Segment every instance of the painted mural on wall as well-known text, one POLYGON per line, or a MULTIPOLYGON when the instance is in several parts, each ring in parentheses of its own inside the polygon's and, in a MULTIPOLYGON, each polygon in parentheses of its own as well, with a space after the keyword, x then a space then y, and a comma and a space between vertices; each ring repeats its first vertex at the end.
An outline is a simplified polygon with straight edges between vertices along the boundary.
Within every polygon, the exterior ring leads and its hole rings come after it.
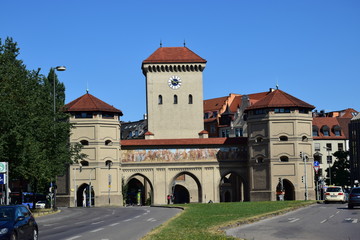
POLYGON ((122 150, 122 162, 169 162, 184 161, 215 160, 219 161, 224 160, 240 160, 240 152, 239 148, 235 147, 229 147, 227 148, 219 148, 191 149, 148 149, 126 150, 122 150))

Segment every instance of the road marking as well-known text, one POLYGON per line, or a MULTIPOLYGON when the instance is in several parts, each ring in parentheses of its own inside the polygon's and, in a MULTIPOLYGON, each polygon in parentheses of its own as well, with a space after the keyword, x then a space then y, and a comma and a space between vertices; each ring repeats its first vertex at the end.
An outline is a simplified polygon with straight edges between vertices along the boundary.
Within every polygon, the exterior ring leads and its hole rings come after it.
POLYGON ((357 223, 358 221, 358 219, 353 219, 352 223, 357 223))
POLYGON ((326 222, 328 220, 326 219, 320 222, 321 224, 326 222))
POLYGON ((98 221, 100 222, 95 222, 91 224, 94 225, 104 222, 105 221, 98 221))
POLYGON ((330 218, 334 217, 334 215, 332 215, 328 218, 330 218))
POLYGON ((292 218, 288 219, 291 220, 288 222, 293 223, 297 221, 301 219, 298 218, 292 218))
POLYGON ((133 220, 131 219, 125 219, 127 220, 123 220, 123 222, 127 222, 133 220))
POLYGON ((97 232, 103 230, 105 228, 100 228, 96 229, 89 232, 94 232, 92 233, 97 232))
POLYGON ((337 211, 336 214, 340 213, 340 211, 337 211))
POLYGON ((157 221, 157 220, 153 218, 150 218, 145 221, 151 222, 153 222, 157 221))
POLYGON ((80 236, 75 236, 73 237, 65 239, 67 240, 71 240, 76 239, 82 237, 80 236))
POLYGON ((135 218, 139 218, 141 216, 139 215, 137 216, 133 217, 135 218))
POLYGON ((110 226, 115 226, 121 223, 114 223, 109 225, 110 226))

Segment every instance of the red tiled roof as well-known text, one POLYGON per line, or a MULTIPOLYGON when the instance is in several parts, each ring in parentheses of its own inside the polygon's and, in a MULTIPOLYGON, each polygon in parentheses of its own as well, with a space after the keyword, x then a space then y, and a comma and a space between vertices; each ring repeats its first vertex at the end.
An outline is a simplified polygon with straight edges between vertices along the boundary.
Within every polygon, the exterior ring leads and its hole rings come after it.
POLYGON ((216 98, 205 100, 203 102, 204 108, 204 112, 218 110, 220 110, 223 106, 228 98, 227 95, 226 97, 222 97, 216 98))
POLYGON ((207 61, 196 54, 192 51, 186 47, 160 47, 152 54, 146 59, 143 62, 143 64, 150 63, 206 63, 207 61))
POLYGON ((153 139, 149 140, 143 139, 123 140, 122 139, 120 143, 122 147, 130 147, 149 146, 147 147, 156 146, 185 146, 208 145, 233 145, 246 144, 247 142, 247 138, 196 138, 192 139, 153 139))
POLYGON ((314 127, 315 125, 318 129, 319 136, 313 136, 313 139, 317 140, 324 139, 348 139, 348 123, 349 123, 351 119, 349 118, 344 118, 324 117, 314 117, 312 123, 314 127), (341 136, 335 136, 335 135, 332 128, 338 125, 341 129, 341 136), (331 136, 324 136, 322 131, 320 130, 325 126, 329 127, 329 135, 331 136))
POLYGON ((354 116, 353 113, 358 113, 357 111, 352 108, 350 108, 343 110, 339 111, 335 111, 327 113, 327 116, 331 117, 348 118, 352 118, 354 116))
POLYGON ((65 112, 81 112, 85 111, 90 112, 103 112, 120 113, 121 117, 122 115, 122 111, 118 109, 117 109, 88 93, 86 93, 86 94, 80 97, 65 105, 65 112))
POLYGON ((307 103, 284 92, 281 90, 277 89, 271 92, 270 92, 264 97, 252 105, 247 108, 246 110, 265 108, 278 107, 299 107, 312 109, 316 108, 314 106, 307 103))

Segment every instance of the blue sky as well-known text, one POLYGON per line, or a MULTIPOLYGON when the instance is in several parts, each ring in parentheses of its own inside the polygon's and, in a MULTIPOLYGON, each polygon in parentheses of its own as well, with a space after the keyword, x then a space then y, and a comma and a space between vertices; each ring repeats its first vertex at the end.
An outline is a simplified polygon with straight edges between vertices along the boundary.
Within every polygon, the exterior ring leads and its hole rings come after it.
POLYGON ((360 111, 360 102, 357 98, 360 91, 360 0, 252 0, 244 1, 187 0, 175 1, 165 0, 139 1, 99 0, 69 0, 55 1, 49 0, 21 1, 13 0, 1 2, 0 27, 0 38, 12 37, 20 48, 20 57, 30 70, 41 68, 41 73, 46 75, 51 67, 62 65, 67 66, 67 71, 58 73, 59 79, 66 85, 66 101, 69 102, 86 93, 86 89, 95 96, 123 111, 122 121, 133 121, 141 119, 146 110, 145 93, 145 79, 141 69, 141 63, 158 48, 161 40, 164 47, 182 46, 185 39, 186 46, 208 61, 204 74, 204 99, 226 96, 230 93, 247 94, 266 91, 278 83, 280 89, 315 106, 319 110, 331 111, 352 108, 360 111))

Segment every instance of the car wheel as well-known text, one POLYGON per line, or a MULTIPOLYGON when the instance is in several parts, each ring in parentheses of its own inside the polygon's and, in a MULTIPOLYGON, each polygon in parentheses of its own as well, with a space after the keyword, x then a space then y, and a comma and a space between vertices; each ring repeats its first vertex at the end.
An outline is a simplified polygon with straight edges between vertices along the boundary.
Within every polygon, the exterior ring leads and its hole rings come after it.
POLYGON ((33 231, 33 240, 38 240, 38 231, 39 230, 35 229, 33 231))
POLYGON ((17 240, 17 236, 15 232, 13 232, 10 237, 10 240, 17 240))

